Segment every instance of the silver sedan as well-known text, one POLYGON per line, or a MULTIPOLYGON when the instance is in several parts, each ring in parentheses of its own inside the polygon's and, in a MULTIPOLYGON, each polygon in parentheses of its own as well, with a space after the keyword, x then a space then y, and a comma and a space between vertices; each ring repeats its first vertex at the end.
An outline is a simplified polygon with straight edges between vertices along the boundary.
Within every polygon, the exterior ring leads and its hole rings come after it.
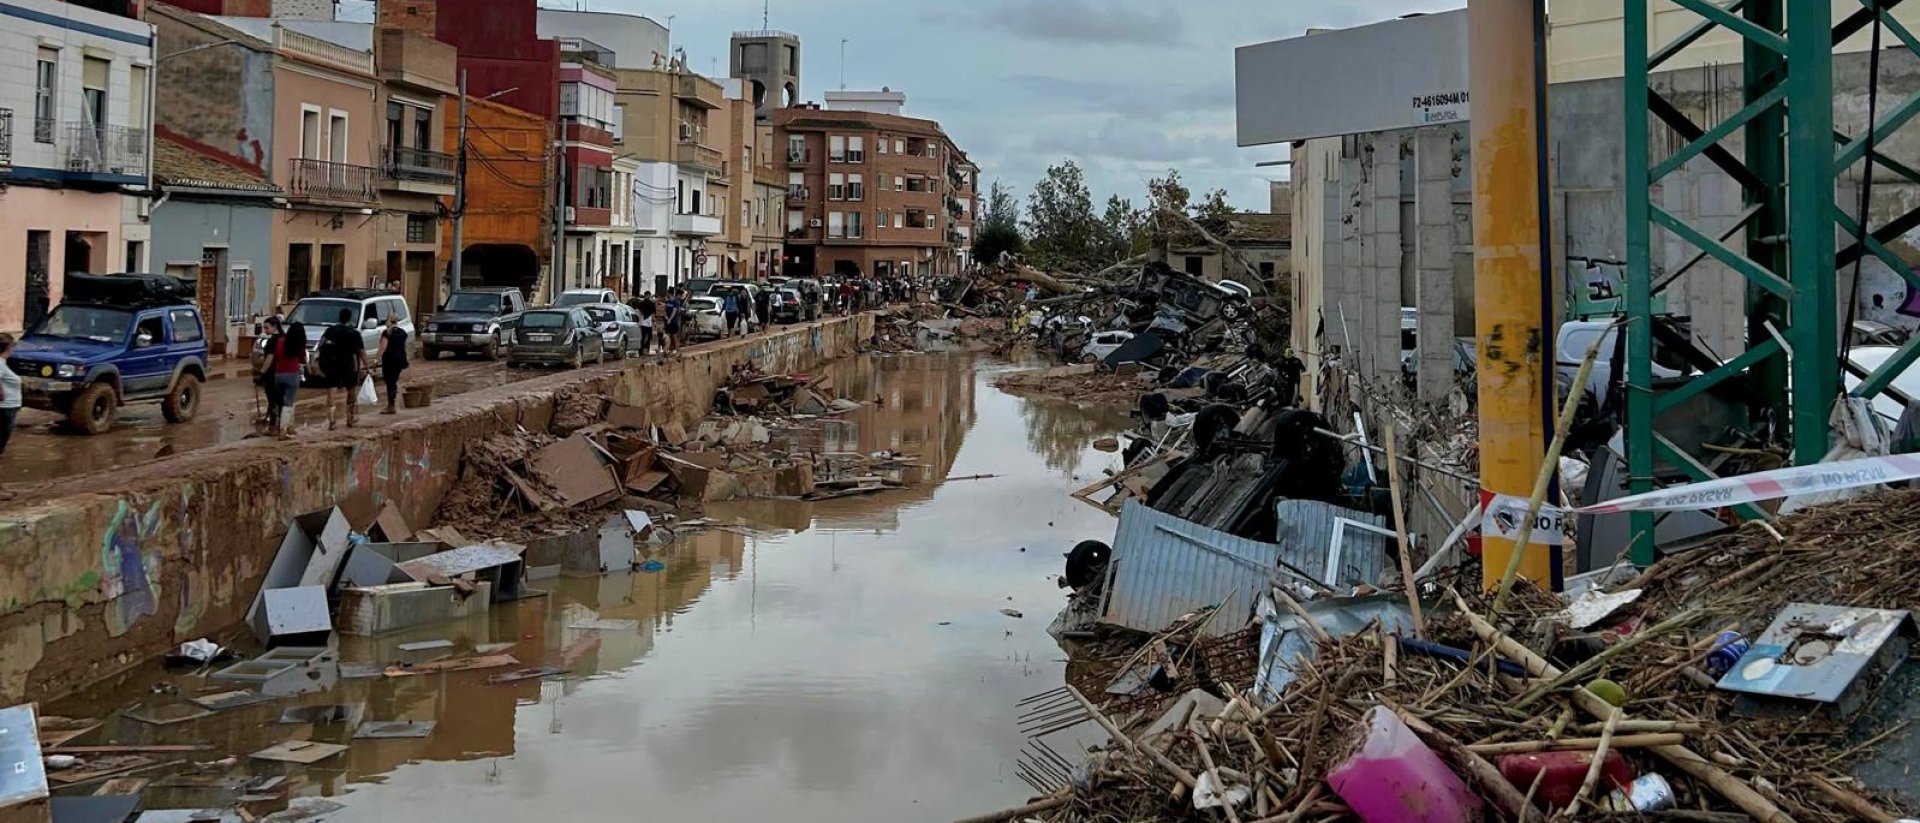
POLYGON ((596 303, 579 307, 587 313, 601 334, 607 354, 617 358, 625 358, 638 351, 642 338, 639 314, 627 305, 616 303, 596 303))

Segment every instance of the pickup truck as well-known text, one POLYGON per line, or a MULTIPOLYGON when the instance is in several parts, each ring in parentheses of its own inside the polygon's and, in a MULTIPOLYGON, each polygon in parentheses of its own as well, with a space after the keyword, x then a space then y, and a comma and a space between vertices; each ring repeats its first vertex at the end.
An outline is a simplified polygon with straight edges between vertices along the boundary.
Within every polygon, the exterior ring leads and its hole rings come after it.
POLYGON ((421 336, 422 358, 432 361, 442 352, 478 352, 488 359, 497 359, 504 345, 509 342, 512 328, 527 307, 524 296, 515 288, 465 289, 453 292, 442 307, 429 320, 421 336))
POLYGON ((23 406, 64 414, 71 430, 89 436, 112 430, 122 404, 159 401, 167 422, 187 423, 197 412, 206 375, 207 349, 204 326, 190 286, 175 278, 159 275, 103 275, 69 274, 62 304, 17 343, 8 365, 22 377, 23 406))

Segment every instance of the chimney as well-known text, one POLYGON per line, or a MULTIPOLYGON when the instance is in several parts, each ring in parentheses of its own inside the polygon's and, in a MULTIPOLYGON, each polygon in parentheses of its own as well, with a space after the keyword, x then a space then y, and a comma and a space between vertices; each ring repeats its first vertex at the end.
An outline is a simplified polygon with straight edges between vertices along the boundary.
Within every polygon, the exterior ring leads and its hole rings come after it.
POLYGON ((431 37, 436 36, 436 0, 377 0, 377 27, 383 29, 398 29, 412 31, 431 37))

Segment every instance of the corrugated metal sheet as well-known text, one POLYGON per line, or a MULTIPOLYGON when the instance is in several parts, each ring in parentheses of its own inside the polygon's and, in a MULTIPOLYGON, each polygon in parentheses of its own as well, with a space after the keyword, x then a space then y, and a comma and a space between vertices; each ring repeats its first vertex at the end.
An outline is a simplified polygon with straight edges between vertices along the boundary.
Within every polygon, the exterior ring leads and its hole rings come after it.
MULTIPOLYGON (((1384 529, 1388 527, 1385 518, 1317 501, 1283 500, 1276 504, 1277 542, 1282 548, 1281 559, 1323 584, 1327 582, 1326 566, 1338 519, 1347 519, 1384 529)), ((1341 573, 1335 581, 1336 586, 1347 587, 1363 583, 1378 584, 1384 574, 1389 540, 1382 535, 1349 526, 1345 530, 1339 564, 1341 573)))
MULTIPOLYGON (((1319 581, 1324 580, 1328 549, 1338 517, 1380 525, 1382 518, 1312 501, 1282 501, 1279 510, 1283 543, 1265 543, 1223 533, 1131 501, 1123 509, 1113 545, 1114 550, 1102 622, 1148 632, 1159 631, 1193 610, 1218 604, 1225 613, 1207 625, 1206 636, 1222 636, 1244 627, 1258 598, 1274 580, 1299 575, 1282 569, 1282 561, 1319 581)), ((1348 527, 1341 564, 1341 585, 1378 581, 1384 561, 1385 541, 1377 536, 1348 527)))

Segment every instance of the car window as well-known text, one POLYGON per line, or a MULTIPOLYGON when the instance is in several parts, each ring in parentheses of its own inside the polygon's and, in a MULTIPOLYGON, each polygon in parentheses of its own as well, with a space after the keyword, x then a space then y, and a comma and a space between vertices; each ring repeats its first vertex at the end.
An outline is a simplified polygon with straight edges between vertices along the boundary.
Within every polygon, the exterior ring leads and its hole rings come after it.
POLYGON ((504 295, 500 298, 499 311, 502 313, 510 313, 513 308, 512 299, 504 295))
POLYGON ((165 340, 163 318, 159 315, 154 315, 138 320, 135 337, 137 346, 140 335, 146 335, 150 338, 151 344, 157 344, 165 340))
POLYGON ((367 320, 372 320, 377 322, 384 321, 385 314, 381 309, 384 305, 384 301, 370 301, 361 307, 361 322, 363 326, 367 320))
POLYGON ((176 309, 169 312, 169 316, 173 327, 173 343, 190 343, 197 342, 203 339, 203 330, 197 313, 191 310, 181 309, 176 309))
POLYGON ((584 310, 593 320, 603 322, 613 321, 619 319, 616 311, 610 307, 595 307, 584 310))
POLYGON ((410 320, 410 314, 407 306, 404 300, 399 298, 394 298, 386 302, 388 303, 387 312, 398 319, 403 322, 410 320))
POLYGON ((570 322, 567 313, 557 312, 532 312, 523 316, 521 324, 523 328, 532 329, 556 329, 563 328, 570 322))

